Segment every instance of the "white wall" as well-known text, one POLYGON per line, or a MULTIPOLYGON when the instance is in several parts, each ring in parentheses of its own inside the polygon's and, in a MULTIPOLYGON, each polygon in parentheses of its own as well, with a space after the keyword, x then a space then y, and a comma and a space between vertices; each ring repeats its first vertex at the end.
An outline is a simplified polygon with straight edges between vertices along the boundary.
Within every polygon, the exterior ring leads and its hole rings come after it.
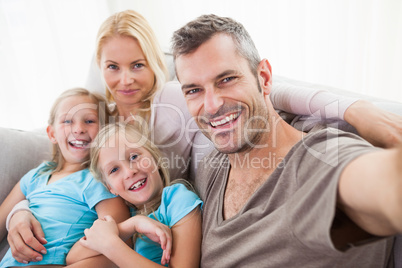
POLYGON ((255 41, 262 57, 268 58, 275 74, 305 81, 323 84, 402 102, 402 1, 396 0, 244 0, 205 0, 201 1, 183 0, 19 0, 0 0, 0 126, 29 129, 45 126, 50 107, 55 97, 63 90, 76 86, 84 86, 91 57, 93 52, 96 33, 101 22, 111 13, 129 8, 137 10, 147 18, 153 27, 164 49, 168 51, 172 32, 201 14, 212 13, 224 16, 229 16, 243 23, 255 41))

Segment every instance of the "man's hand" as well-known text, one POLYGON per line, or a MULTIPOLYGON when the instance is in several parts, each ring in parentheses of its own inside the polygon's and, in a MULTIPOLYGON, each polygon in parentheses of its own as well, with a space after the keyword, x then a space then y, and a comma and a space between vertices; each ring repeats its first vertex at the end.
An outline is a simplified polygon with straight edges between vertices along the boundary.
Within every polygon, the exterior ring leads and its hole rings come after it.
POLYGON ((359 100, 351 105, 346 111, 343 118, 358 131, 359 135, 375 146, 386 148, 391 148, 402 143, 402 116, 382 110, 370 102, 363 100, 359 100))
POLYGON ((46 254, 46 248, 42 245, 47 243, 46 239, 44 238, 44 234, 40 224, 32 214, 30 211, 21 210, 15 213, 12 217, 9 224, 9 230, 7 239, 11 249, 12 255, 17 261, 23 263, 34 262, 42 260, 42 254, 46 254))

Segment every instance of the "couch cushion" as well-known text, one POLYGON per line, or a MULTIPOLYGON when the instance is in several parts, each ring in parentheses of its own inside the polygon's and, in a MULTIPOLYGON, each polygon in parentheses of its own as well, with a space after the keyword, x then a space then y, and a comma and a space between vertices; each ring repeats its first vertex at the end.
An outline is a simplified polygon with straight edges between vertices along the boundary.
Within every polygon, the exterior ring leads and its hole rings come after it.
MULTIPOLYGON (((45 160, 49 160, 51 153, 51 144, 48 138, 44 133, 23 131, 5 128, 0 128, 0 146, 1 150, 0 157, 0 203, 2 203, 16 183, 20 180, 20 178, 30 170, 45 160)), ((7 242, 5 238, 1 243, 0 250, 0 259, 2 258, 7 248, 5 246, 7 242)))

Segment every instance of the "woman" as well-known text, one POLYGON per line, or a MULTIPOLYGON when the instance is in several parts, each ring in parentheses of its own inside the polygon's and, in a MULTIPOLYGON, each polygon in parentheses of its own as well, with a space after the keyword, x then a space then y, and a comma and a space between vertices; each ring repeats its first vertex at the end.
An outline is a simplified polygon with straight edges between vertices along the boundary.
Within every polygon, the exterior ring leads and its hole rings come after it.
MULTIPOLYGON (((112 15, 102 24, 98 33, 97 40, 96 59, 102 75, 102 79, 106 87, 106 95, 109 101, 114 104, 117 120, 140 124, 144 130, 148 131, 151 140, 164 154, 162 161, 169 169, 172 179, 184 178, 192 182, 198 161, 213 148, 208 141, 199 130, 189 114, 179 83, 174 81, 168 82, 168 74, 162 51, 148 22, 138 12, 128 10, 112 15)), ((335 109, 335 118, 343 119, 356 128, 359 134, 374 144, 385 147, 390 147, 402 138, 402 119, 398 116, 381 110, 366 101, 358 101, 334 95, 325 91, 296 88, 290 88, 282 83, 274 87, 270 97, 275 107, 299 114, 310 114, 316 111, 328 111, 329 104, 339 101, 335 109), (373 122, 379 126, 373 128, 373 122)), ((35 219, 27 212, 22 212, 10 222, 9 242, 12 247, 21 250, 12 252, 14 257, 27 258, 34 260, 39 254, 43 247, 35 237, 41 237, 42 232, 35 219), (34 238, 32 231, 36 234, 34 238)), ((323 117, 333 118, 333 109, 323 117)))

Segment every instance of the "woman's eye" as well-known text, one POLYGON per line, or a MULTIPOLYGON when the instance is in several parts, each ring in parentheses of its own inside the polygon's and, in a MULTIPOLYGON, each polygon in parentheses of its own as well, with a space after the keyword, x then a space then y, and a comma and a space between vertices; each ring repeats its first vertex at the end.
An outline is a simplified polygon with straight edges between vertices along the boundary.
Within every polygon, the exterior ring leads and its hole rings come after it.
POLYGON ((138 69, 144 67, 145 65, 141 63, 136 63, 138 64, 134 64, 133 67, 134 69, 138 69))
POLYGON ((113 64, 111 64, 106 67, 109 69, 117 70, 118 68, 118 66, 113 64))

